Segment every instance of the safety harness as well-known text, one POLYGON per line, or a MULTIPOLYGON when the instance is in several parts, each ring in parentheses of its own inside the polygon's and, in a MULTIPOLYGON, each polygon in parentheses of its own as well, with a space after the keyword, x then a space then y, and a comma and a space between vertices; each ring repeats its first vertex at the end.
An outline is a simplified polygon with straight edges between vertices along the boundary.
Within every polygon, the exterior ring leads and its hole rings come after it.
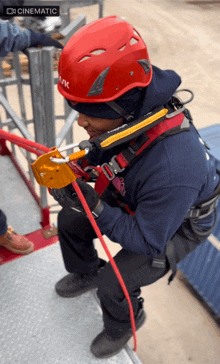
POLYGON ((82 169, 77 163, 71 163, 71 167, 77 175, 87 181, 91 180, 95 182, 95 189, 100 196, 104 193, 106 189, 110 190, 116 199, 121 208, 125 209, 129 213, 133 215, 136 213, 130 209, 128 205, 123 202, 123 197, 120 193, 114 186, 114 179, 124 171, 132 166, 143 154, 160 140, 168 136, 185 131, 190 129, 190 120, 183 108, 178 108, 170 113, 170 106, 166 104, 166 107, 161 107, 157 108, 150 113, 135 121, 128 124, 124 124, 120 127, 93 139, 90 139, 87 144, 85 141, 79 144, 80 149, 91 148, 89 149, 97 148, 102 151, 110 149, 123 143, 129 142, 129 145, 117 155, 113 156, 109 163, 104 163, 99 167, 89 166, 83 159, 81 162, 82 169))
MULTIPOLYGON (((189 110, 183 105, 193 100, 193 93, 188 90, 180 90, 183 91, 189 91, 192 95, 192 97, 185 103, 175 96, 173 96, 170 102, 164 106, 156 108, 151 112, 145 115, 139 119, 123 125, 98 137, 83 142, 79 144, 80 149, 85 149, 86 147, 90 149, 96 148, 102 151, 108 150, 116 146, 129 142, 129 145, 117 155, 114 155, 108 163, 104 163, 100 166, 96 167, 87 165, 88 162, 82 161, 82 168, 77 164, 72 164, 71 167, 77 173, 79 177, 83 177, 86 181, 91 180, 95 182, 95 189, 100 196, 108 189, 111 193, 121 208, 131 215, 135 215, 135 211, 132 211, 128 205, 124 201, 123 194, 114 186, 114 179, 123 172, 132 166, 138 159, 158 142, 166 137, 185 131, 190 130, 190 124, 192 124, 192 118, 189 110)), ((208 216, 215 211, 220 194, 220 183, 209 199, 198 205, 191 207, 184 219, 189 219, 195 222, 208 216)), ((206 148, 209 149, 206 143, 203 142, 206 148)))
MULTIPOLYGON (((160 119, 159 123, 136 138, 130 142, 128 147, 121 151, 119 154, 112 157, 110 162, 102 164, 100 172, 98 177, 96 181, 95 188, 97 192, 101 195, 107 187, 112 186, 112 182, 116 176, 132 166, 134 162, 136 162, 138 158, 142 157, 143 153, 149 149, 159 141, 168 136, 185 131, 190 129, 190 125, 188 120, 183 112, 177 113, 170 118, 168 112, 167 108, 162 110, 167 110, 167 113, 160 119)), ((127 209, 128 211, 128 206, 124 205, 127 209)))
MULTIPOLYGON (((154 110, 140 119, 124 125, 116 129, 91 140, 89 142, 93 148, 97 148, 102 151, 106 150, 124 143, 129 142, 129 145, 118 154, 113 156, 109 163, 104 163, 100 166, 96 167, 84 164, 82 169, 75 164, 71 166, 77 173, 87 181, 91 180, 95 182, 95 189, 100 196, 108 189, 121 209, 134 216, 135 214, 125 202, 122 193, 115 187, 114 180, 116 177, 129 168, 148 150, 152 148, 155 144, 166 137, 185 131, 190 130, 190 124, 192 124, 192 118, 190 113, 178 98, 173 97, 170 103, 154 110)), ((193 232, 201 237, 209 234, 214 227, 214 223, 209 231, 203 232, 199 229, 197 229, 195 223, 209 216, 215 211, 220 195, 220 182, 216 189, 209 199, 198 205, 190 208, 185 218, 189 221, 193 232)), ((172 273, 168 281, 170 283, 176 274, 178 262, 175 257, 175 242, 171 239, 167 244, 166 251, 162 254, 153 258, 152 263, 152 267, 164 268, 166 264, 166 260, 168 260, 172 273)), ((182 260, 187 254, 183 244, 178 244, 181 251, 182 260)), ((90 145, 88 144, 81 144, 81 150, 90 145)), ((207 149, 210 148, 203 142, 207 149)))

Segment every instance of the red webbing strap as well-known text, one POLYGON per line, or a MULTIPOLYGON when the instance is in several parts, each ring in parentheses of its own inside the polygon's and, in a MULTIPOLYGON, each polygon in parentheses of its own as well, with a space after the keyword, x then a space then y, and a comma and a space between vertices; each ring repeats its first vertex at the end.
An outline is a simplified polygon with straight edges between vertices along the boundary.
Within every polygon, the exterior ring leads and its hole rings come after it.
POLYGON ((119 164, 121 168, 126 168, 129 164, 129 163, 123 154, 123 152, 122 152, 118 154, 115 158, 118 163, 119 164))
POLYGON ((89 173, 87 172, 82 168, 78 165, 77 161, 72 161, 68 163, 68 164, 72 170, 73 170, 77 177, 78 178, 83 178, 84 182, 88 182, 90 179, 91 178, 89 173))
POLYGON ((178 114, 172 118, 168 119, 166 119, 159 124, 154 127, 148 131, 146 133, 147 137, 149 138, 146 143, 143 144, 140 149, 136 152, 136 156, 137 156, 147 147, 154 141, 163 134, 164 134, 170 130, 174 129, 180 126, 181 126, 182 123, 185 117, 186 116, 182 113, 181 113, 179 114, 178 114))
MULTIPOLYGON (((102 194, 109 185, 111 182, 111 180, 115 178, 114 172, 112 172, 112 167, 110 167, 110 165, 106 163, 105 163, 100 167, 99 168, 99 175, 96 181, 95 188, 95 189, 100 196, 102 195, 102 194)), ((120 154, 115 157, 115 159, 118 164, 120 168, 125 168, 129 163, 121 152, 120 154)))
MULTIPOLYGON (((103 171, 103 168, 102 167, 96 168, 97 171, 98 169, 99 175, 96 181, 95 185, 95 189, 97 193, 98 193, 100 197, 102 194, 109 185, 111 182, 111 181, 103 171)), ((108 176, 111 176, 111 172, 107 165, 105 165, 107 169, 106 173, 110 175, 108 176)))

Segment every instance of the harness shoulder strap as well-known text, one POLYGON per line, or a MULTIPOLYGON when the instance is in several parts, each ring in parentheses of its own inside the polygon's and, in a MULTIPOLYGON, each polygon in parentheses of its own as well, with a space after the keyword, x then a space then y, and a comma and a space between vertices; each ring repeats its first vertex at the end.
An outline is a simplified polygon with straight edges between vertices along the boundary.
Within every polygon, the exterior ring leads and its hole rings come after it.
POLYGON ((168 109, 162 106, 155 109, 137 120, 132 121, 127 124, 123 124, 119 127, 92 139, 91 142, 97 149, 102 150, 106 150, 110 149, 114 147, 130 141, 139 136, 159 123, 165 119, 168 112, 168 109))
POLYGON ((101 167, 101 172, 96 182, 95 187, 96 191, 101 195, 118 173, 122 173, 127 167, 132 165, 134 161, 136 161, 138 157, 142 156, 142 152, 147 150, 160 140, 168 136, 173 135, 186 130, 190 130, 190 125, 189 121, 183 113, 178 112, 170 118, 169 115, 153 127, 143 133, 137 138, 131 141, 129 147, 121 151, 118 155, 114 156, 109 163, 104 163, 101 167))

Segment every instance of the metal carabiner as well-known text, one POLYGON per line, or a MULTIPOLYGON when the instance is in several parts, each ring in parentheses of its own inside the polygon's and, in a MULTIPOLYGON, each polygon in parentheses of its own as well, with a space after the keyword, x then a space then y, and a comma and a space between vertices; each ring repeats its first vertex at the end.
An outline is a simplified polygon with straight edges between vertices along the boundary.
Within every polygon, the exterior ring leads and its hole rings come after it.
POLYGON ((185 110, 185 106, 184 106, 180 108, 171 113, 167 114, 166 113, 166 118, 171 118, 181 113, 185 110))
POLYGON ((191 90, 187 89, 179 89, 181 90, 176 90, 174 94, 174 97, 177 93, 182 92, 187 92, 191 94, 190 98, 186 101, 182 101, 181 99, 181 104, 184 105, 190 103, 194 98, 194 94, 191 90))
POLYGON ((173 96, 179 101, 180 108, 179 106, 179 108, 175 105, 173 106, 177 108, 176 109, 175 111, 170 113, 166 115, 166 118, 171 118, 181 113, 186 110, 184 105, 190 103, 194 98, 194 94, 191 90, 185 89, 181 89, 176 91, 175 92, 173 96), (182 101, 179 97, 177 98, 176 94, 180 92, 188 92, 192 95, 191 96, 188 101, 182 101))
MULTIPOLYGON (((73 160, 76 160, 84 157, 89 152, 89 148, 85 148, 85 150, 81 150, 78 152, 74 153, 70 155, 65 158, 58 158, 50 157, 50 161, 54 163, 61 164, 67 163, 73 160)), ((64 147, 58 149, 59 153, 60 152, 77 147, 79 147, 79 143, 75 144, 70 144, 64 147)))

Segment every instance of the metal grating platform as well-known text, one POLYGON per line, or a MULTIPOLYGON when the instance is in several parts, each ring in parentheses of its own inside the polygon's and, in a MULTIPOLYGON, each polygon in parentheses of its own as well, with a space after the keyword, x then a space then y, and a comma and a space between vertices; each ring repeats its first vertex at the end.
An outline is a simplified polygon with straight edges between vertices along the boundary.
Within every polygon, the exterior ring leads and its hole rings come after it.
POLYGON ((40 210, 36 202, 27 187, 23 180, 16 169, 9 156, 0 156, 0 201, 0 209, 3 210, 7 217, 7 221, 8 225, 12 225, 15 231, 20 234, 27 234, 34 231, 41 229, 41 215, 40 210))
POLYGON ((3 334, 0 343, 0 364, 92 364, 104 362, 108 364, 120 363, 125 364, 142 364, 129 345, 114 357, 102 361, 94 357, 90 351, 90 344, 95 337, 102 329, 102 320, 101 311, 92 291, 75 298, 62 298, 55 293, 54 286, 56 282, 66 274, 62 260, 59 244, 58 243, 1 266, 0 274, 1 286, 1 307, 0 326, 3 334))

